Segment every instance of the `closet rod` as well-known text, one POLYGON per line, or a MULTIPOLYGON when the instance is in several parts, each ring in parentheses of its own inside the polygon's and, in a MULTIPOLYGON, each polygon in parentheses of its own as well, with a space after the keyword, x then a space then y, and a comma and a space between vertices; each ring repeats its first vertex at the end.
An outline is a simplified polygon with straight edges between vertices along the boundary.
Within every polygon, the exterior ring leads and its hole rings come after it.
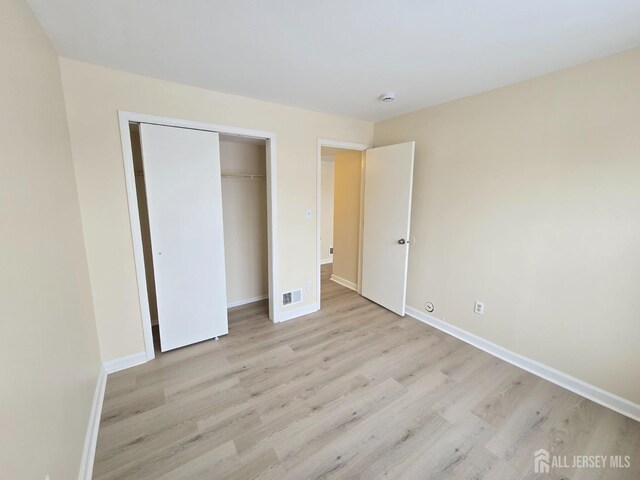
POLYGON ((223 173, 221 174, 222 178, 234 178, 253 179, 264 178, 267 176, 264 174, 259 174, 239 173, 223 173))

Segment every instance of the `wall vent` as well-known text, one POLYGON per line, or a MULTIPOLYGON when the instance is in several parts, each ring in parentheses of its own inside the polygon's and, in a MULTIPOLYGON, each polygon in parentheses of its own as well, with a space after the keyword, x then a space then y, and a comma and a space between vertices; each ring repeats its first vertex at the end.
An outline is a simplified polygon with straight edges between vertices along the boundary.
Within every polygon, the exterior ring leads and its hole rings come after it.
POLYGON ((302 298, 302 292, 301 288, 293 291, 282 293, 282 302, 283 306, 284 306, 301 302, 302 298))

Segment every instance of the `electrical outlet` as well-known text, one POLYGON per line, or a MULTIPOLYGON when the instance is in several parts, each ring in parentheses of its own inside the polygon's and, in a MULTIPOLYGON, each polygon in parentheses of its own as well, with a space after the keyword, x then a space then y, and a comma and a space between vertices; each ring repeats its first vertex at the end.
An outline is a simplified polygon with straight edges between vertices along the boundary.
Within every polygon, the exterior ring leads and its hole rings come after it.
POLYGON ((474 307, 474 313, 481 315, 483 315, 484 311, 484 303, 479 301, 476 301, 474 307))
POLYGON ((310 291, 312 287, 312 283, 311 281, 307 281, 305 287, 306 285, 306 290, 309 291, 310 291))

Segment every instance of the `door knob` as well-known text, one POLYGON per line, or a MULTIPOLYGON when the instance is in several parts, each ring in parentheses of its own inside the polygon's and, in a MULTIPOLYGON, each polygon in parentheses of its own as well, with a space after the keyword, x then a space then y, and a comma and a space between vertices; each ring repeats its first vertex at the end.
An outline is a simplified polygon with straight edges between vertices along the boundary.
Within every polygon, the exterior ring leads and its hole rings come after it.
POLYGON ((403 237, 396 242, 400 245, 402 245, 406 244, 406 241, 403 237))

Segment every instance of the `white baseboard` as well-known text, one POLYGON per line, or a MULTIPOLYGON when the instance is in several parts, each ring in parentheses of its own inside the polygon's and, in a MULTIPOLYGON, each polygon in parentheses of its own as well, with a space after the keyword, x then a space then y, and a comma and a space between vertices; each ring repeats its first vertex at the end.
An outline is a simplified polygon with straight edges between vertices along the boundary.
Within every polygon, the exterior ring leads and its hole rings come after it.
POLYGON ((104 362, 104 368, 107 374, 114 373, 121 370, 139 365, 147 362, 146 352, 143 351, 129 356, 120 358, 106 362, 104 362))
POLYGON ((231 308, 255 302, 264 300, 269 298, 269 297, 268 293, 264 295, 258 296, 256 297, 248 298, 227 303, 227 308, 231 308))
POLYGON ((296 318, 305 315, 313 313, 319 310, 319 305, 316 303, 303 307, 297 309, 279 312, 276 317, 276 323, 282 322, 296 318))
POLYGON ((107 374, 103 366, 101 366, 96 385, 86 434, 83 452, 78 478, 81 480, 91 480, 92 476, 97 439, 107 379, 107 374))
POLYGON ((527 371, 575 393, 640 422, 640 405, 611 393, 558 370, 518 354, 469 332, 407 305, 406 314, 420 321, 436 328, 486 352, 527 371))
POLYGON ((140 352, 136 354, 103 363, 101 367, 97 381, 85 439, 78 480, 91 480, 92 477, 96 446, 99 427, 108 374, 112 373, 147 362, 146 352, 140 352))
POLYGON ((335 275, 331 275, 330 280, 341 285, 346 287, 352 290, 357 291, 357 285, 353 282, 349 281, 345 279, 335 275))
POLYGON ((333 263, 333 258, 331 257, 324 259, 321 260, 321 265, 329 264, 333 263))

